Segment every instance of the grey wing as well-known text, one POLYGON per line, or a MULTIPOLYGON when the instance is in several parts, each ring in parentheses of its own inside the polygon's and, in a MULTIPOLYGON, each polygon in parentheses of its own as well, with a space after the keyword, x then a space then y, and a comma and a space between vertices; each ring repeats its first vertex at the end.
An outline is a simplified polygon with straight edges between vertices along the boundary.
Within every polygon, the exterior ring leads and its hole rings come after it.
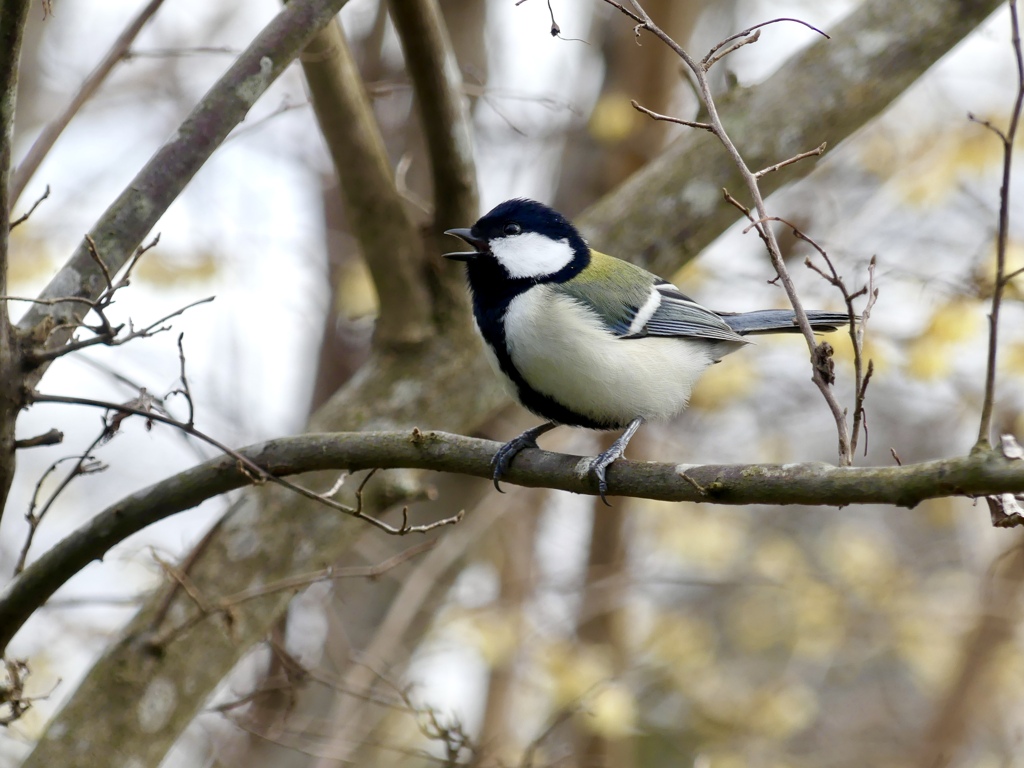
POLYGON ((627 333, 622 334, 622 338, 639 338, 647 336, 703 338, 713 340, 746 343, 720 316, 684 295, 674 285, 660 280, 652 289, 651 300, 639 310, 627 333))

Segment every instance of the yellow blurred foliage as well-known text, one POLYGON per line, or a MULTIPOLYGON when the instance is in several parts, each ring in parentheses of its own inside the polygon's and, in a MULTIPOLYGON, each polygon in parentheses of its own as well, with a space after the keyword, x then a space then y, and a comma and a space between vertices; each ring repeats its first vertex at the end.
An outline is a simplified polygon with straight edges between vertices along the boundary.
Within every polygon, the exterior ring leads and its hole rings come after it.
POLYGON ((796 628, 793 652, 799 657, 818 661, 825 660, 835 653, 846 635, 847 613, 843 597, 832 587, 819 581, 801 581, 793 586, 793 599, 796 628))
POLYGON ((731 640, 741 650, 747 652, 759 652, 781 645, 787 645, 792 641, 794 628, 792 600, 786 590, 769 587, 752 594, 744 595, 729 602, 726 612, 726 629, 731 640))
POLYGON ((1024 689, 1024 652, 1014 641, 1003 643, 991 653, 991 659, 987 668, 996 691, 1006 706, 1015 706, 1019 703, 1021 690, 1024 689))
POLYGON ((376 287, 368 268, 362 259, 352 259, 340 272, 338 278, 339 282, 336 293, 335 310, 338 316, 350 319, 376 315, 378 311, 379 304, 376 287))
POLYGON ((952 344, 973 340, 984 328, 984 311, 978 302, 961 298, 957 298, 936 308, 923 335, 933 342, 952 344))
POLYGON ((663 551, 670 552, 690 566, 712 572, 722 572, 730 569, 747 542, 747 520, 724 509, 707 510, 696 506, 675 504, 664 506, 672 508, 670 512, 659 520, 654 545, 663 551))
POLYGON ((719 751, 701 753, 692 765, 702 768, 749 768, 749 763, 746 758, 733 752, 719 751))
POLYGON ((695 258, 688 261, 669 278, 671 282, 677 286, 685 286, 684 293, 688 293, 698 287, 706 283, 712 275, 701 258, 695 258))
POLYGON ((212 280, 218 273, 220 265, 217 255, 207 252, 198 252, 190 253, 184 259, 156 250, 143 254, 132 274, 142 280, 154 285, 169 286, 212 280))
POLYGON ((541 652, 545 671, 552 687, 552 696, 555 706, 563 707, 579 702, 596 690, 597 686, 613 677, 613 668, 610 649, 592 645, 583 645, 566 641, 555 641, 544 647, 541 652))
MULTIPOLYGON (((927 140, 920 132, 901 134, 884 127, 876 128, 862 145, 861 158, 863 165, 869 170, 884 178, 894 178, 897 191, 907 203, 923 207, 938 204, 959 187, 960 180, 968 173, 977 174, 994 167, 1002 161, 1002 147, 989 131, 976 124, 965 122, 955 127, 945 126, 939 134, 933 126, 923 125, 923 130, 928 131, 927 140)), ((991 117, 993 124, 1006 124, 1006 118, 991 117)))
POLYGON ((735 355, 724 358, 720 363, 710 367, 698 381, 691 395, 689 406, 711 411, 719 409, 738 399, 746 396, 757 383, 758 374, 747 357, 735 355))
POLYGON ((608 739, 621 739, 636 734, 637 704, 631 691, 624 684, 612 682, 601 686, 587 699, 585 708, 580 710, 578 719, 587 729, 608 739))
MULTIPOLYGON (((997 243, 993 241, 989 254, 983 265, 978 266, 977 282, 985 296, 990 296, 995 283, 998 264, 997 243)), ((1004 274, 1009 275, 1024 269, 1024 243, 1014 240, 1008 240, 1004 268, 1004 274)), ((1008 282, 1004 295, 1012 299, 1021 300, 1024 296, 1024 272, 1008 282)))
POLYGON ((754 571, 761 576, 780 582, 788 581, 807 572, 807 564, 803 551, 791 539, 781 535, 772 535, 759 542, 753 554, 752 563, 754 571))
POLYGON ((836 578, 839 583, 853 594, 862 599, 877 603, 891 598, 894 588, 901 581, 889 540, 868 528, 854 523, 841 523, 825 533, 823 544, 820 550, 823 564, 836 578))
POLYGON ((903 612, 894 615, 892 620, 895 634, 894 647, 898 655, 904 662, 921 688, 933 694, 945 690, 955 670, 959 655, 959 644, 957 634, 942 630, 933 617, 911 612, 903 612))
POLYGON ((635 132, 640 124, 641 116, 631 105, 629 96, 619 92, 610 92, 601 96, 595 105, 590 117, 588 124, 589 133, 596 141, 607 144, 611 144, 623 141, 635 132))
POLYGON ((920 380, 931 381, 947 377, 952 372, 953 352, 941 345, 930 344, 925 338, 910 345, 906 359, 906 369, 910 375, 920 380))
POLYGON ((519 620, 515 613, 494 609, 487 609, 475 612, 462 618, 458 625, 465 641, 475 649, 490 666, 495 666, 509 662, 515 654, 520 641, 519 620))
POLYGON ((714 662, 716 646, 715 631, 708 622, 692 616, 670 613, 659 615, 655 620, 648 636, 642 645, 657 661, 665 664, 680 672, 687 673, 692 669, 705 667, 714 662))
POLYGON ((1003 371, 1010 374, 1024 376, 1024 342, 1018 342, 1007 345, 1003 350, 1000 358, 1003 371))
POLYGON ((11 286, 15 286, 44 279, 53 273, 57 266, 57 261, 47 240, 36 235, 31 227, 31 222, 27 222, 11 231, 10 253, 8 261, 8 281, 11 286))
POLYGON ((983 310, 979 303, 957 298, 935 309, 926 328, 908 347, 906 367, 909 374, 923 380, 932 380, 948 376, 952 369, 955 345, 977 339, 984 329, 983 310))
POLYGON ((768 738, 779 739, 788 738, 805 729, 816 719, 819 711, 818 699, 813 690, 803 684, 791 683, 761 694, 756 706, 752 709, 750 726, 755 731, 768 738))
MULTIPOLYGON (((869 331, 863 341, 862 355, 866 372, 867 360, 872 362, 875 375, 884 372, 888 367, 890 362, 889 357, 882 346, 876 343, 869 331)), ((832 346, 834 351, 833 356, 836 361, 849 366, 851 370, 854 362, 853 343, 848 333, 843 331, 838 333, 832 333, 827 336, 827 340, 832 346)))

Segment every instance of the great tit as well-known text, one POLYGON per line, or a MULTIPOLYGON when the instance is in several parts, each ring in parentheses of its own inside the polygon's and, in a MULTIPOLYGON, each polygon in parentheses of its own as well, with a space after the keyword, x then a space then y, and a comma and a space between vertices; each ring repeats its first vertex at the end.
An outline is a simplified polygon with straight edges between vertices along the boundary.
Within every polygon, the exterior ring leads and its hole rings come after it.
MULTIPOLYGON (((468 228, 445 231, 473 246, 471 251, 444 254, 446 258, 465 262, 475 321, 491 363, 511 395, 530 411, 547 420, 503 445, 493 458, 495 488, 519 451, 536 445, 536 438, 561 424, 601 430, 625 430, 610 448, 591 460, 590 470, 597 478, 600 497, 607 503, 606 467, 622 455, 630 439, 646 420, 667 420, 685 408, 695 382, 706 368, 745 345, 749 334, 799 331, 792 310, 768 310, 744 313, 718 313, 701 306, 667 281, 635 265, 591 249, 575 227, 557 211, 530 199, 514 199, 501 203, 468 228)), ((830 332, 849 322, 847 314, 811 310, 807 314, 813 330, 830 332)))

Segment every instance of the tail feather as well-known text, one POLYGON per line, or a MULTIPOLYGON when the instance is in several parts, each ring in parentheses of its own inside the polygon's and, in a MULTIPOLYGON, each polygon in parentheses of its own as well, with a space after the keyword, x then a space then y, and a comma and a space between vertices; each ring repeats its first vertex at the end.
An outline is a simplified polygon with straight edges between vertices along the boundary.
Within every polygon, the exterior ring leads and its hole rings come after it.
MULTIPOLYGON (((730 328, 741 335, 795 332, 800 332, 795 320, 795 313, 791 310, 762 310, 743 313, 718 313, 730 328)), ((825 332, 832 331, 849 324, 849 315, 844 313, 811 310, 806 313, 813 330, 825 332)))

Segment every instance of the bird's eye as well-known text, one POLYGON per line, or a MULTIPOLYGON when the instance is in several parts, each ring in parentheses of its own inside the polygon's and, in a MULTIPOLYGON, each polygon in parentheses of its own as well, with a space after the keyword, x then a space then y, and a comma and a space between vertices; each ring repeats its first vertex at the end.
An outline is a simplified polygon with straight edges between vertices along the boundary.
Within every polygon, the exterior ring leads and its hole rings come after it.
POLYGON ((504 225, 503 230, 504 234, 509 236, 518 234, 522 232, 521 226, 517 223, 512 222, 504 225))

